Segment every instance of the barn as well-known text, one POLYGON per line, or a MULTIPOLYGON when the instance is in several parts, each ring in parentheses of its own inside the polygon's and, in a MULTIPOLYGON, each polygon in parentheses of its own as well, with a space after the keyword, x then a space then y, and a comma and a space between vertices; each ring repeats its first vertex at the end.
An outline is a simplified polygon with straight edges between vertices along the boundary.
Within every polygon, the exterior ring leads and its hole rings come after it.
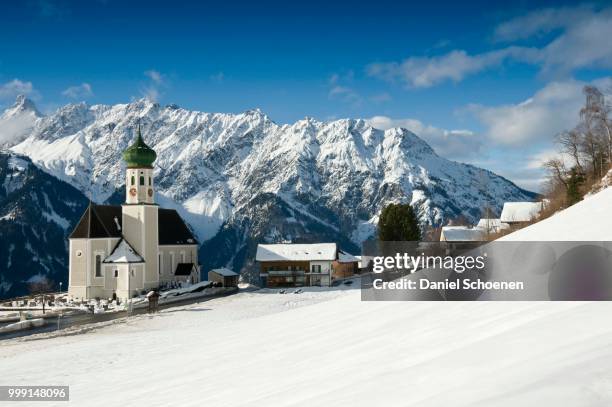
POLYGON ((220 268, 214 269, 209 271, 208 276, 208 281, 219 283, 221 283, 223 287, 237 287, 238 283, 238 279, 239 275, 233 271, 226 268, 220 268))

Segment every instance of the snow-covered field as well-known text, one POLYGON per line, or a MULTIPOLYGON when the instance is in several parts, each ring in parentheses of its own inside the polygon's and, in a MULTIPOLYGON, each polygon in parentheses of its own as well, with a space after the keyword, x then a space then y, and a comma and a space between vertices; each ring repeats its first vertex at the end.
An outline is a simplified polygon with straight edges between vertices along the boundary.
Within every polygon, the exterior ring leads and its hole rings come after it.
POLYGON ((360 302, 358 289, 297 294, 245 293, 161 312, 155 316, 142 316, 81 335, 33 341, 11 341, 0 344, 0 384, 43 384, 70 385, 71 405, 88 406, 127 405, 165 406, 174 405, 211 406, 297 406, 328 405, 503 406, 603 406, 612 404, 612 325, 608 324, 611 306, 604 303, 423 303, 360 302))
MULTIPOLYGON (((70 385, 71 405, 86 406, 126 405, 131 406, 470 406, 612 406, 612 303, 532 302, 437 302, 361 302, 358 289, 343 288, 330 290, 312 289, 300 294, 278 294, 271 290, 248 292, 193 305, 169 309, 154 316, 137 316, 124 323, 115 323, 80 335, 32 341, 14 340, 0 343, 0 384, 70 385)), ((588 210, 591 215, 612 207, 612 187, 531 228, 539 237, 554 233, 555 240, 569 240, 579 235, 567 225, 591 228, 573 218, 588 210)), ((584 237, 611 238, 605 232, 591 229, 584 237)), ((609 230, 608 219, 593 223, 609 230)))

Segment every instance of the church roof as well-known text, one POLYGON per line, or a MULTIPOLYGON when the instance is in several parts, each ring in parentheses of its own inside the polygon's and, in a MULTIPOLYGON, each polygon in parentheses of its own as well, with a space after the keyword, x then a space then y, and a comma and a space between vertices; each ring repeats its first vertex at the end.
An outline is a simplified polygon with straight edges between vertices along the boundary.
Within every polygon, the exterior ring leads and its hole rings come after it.
POLYGON ((198 244, 197 240, 187 226, 176 210, 160 208, 158 213, 159 231, 159 245, 173 245, 198 244))
MULTIPOLYGON (((70 236, 71 239, 84 238, 122 238, 121 228, 122 224, 122 208, 118 205, 99 205, 91 203, 88 207, 70 236)), ((158 213, 158 233, 159 245, 179 245, 198 244, 197 240, 194 236, 178 213, 172 209, 167 209, 159 208, 158 213)))
POLYGON ((178 263, 175 272, 175 276, 189 276, 194 268, 196 266, 192 263, 178 263))
POLYGON ((104 258, 104 263, 143 263, 144 259, 132 248, 126 240, 122 238, 115 247, 111 254, 105 259, 104 258))
POLYGON ((121 206, 107 205, 99 205, 90 203, 71 235, 70 238, 104 238, 121 237, 121 219, 122 217, 121 206))

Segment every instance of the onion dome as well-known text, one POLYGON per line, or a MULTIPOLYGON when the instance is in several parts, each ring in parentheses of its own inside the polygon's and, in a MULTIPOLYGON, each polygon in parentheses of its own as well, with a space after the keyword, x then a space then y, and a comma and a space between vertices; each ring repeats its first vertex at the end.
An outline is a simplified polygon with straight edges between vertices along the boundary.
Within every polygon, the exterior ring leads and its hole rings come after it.
POLYGON ((151 168, 157 156, 155 151, 148 146, 144 141, 141 134, 140 126, 139 124, 136 141, 123 152, 123 158, 128 168, 151 168))

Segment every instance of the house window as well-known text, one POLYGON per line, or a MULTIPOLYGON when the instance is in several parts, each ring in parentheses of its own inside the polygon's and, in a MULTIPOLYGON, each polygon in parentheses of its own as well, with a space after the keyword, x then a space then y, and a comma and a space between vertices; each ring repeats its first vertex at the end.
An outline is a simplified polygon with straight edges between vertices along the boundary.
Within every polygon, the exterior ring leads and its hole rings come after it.
POLYGON ((140 185, 143 186, 145 185, 144 176, 141 175, 140 178, 140 185))
POLYGON ((135 178, 132 174, 131 179, 131 184, 132 186, 135 185, 135 178))
POLYGON ((114 270, 114 277, 117 278, 118 276, 118 270, 114 270))
POLYGON ((148 184, 150 187, 152 183, 151 178, 150 176, 148 179, 148 184))
POLYGON ((100 255, 96 255, 95 258, 95 277, 102 277, 102 272, 101 268, 102 256, 100 255))
POLYGON ((321 273, 321 265, 312 265, 311 268, 312 273, 321 273))

